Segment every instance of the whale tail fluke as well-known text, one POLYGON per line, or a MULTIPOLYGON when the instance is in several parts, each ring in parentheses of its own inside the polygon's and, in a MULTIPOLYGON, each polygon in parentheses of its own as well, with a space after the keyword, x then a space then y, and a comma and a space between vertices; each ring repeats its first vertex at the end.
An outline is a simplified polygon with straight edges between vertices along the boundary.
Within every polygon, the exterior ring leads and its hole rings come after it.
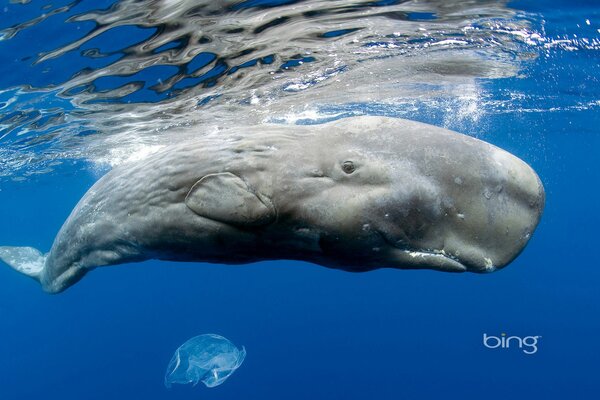
POLYGON ((14 269, 38 281, 45 266, 46 256, 36 249, 31 247, 20 247, 0 246, 0 259, 14 269))

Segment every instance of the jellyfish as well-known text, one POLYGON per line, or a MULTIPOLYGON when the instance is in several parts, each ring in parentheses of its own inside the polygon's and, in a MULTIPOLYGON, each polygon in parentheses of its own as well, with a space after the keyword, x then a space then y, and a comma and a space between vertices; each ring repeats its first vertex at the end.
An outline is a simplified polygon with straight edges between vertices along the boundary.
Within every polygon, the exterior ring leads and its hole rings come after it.
POLYGON ((165 376, 165 387, 170 388, 173 383, 180 384, 192 383, 194 387, 200 380, 209 388, 222 384, 244 361, 246 354, 245 348, 238 349, 232 342, 222 336, 214 334, 204 334, 192 338, 187 341, 176 350, 167 368, 165 376))

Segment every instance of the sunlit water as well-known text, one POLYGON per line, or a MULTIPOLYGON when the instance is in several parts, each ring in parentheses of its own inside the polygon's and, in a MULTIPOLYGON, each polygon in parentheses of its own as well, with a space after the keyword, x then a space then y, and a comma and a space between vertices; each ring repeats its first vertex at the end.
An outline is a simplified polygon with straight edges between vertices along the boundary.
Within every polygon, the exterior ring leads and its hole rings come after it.
MULTIPOLYGON (((598 107, 598 98, 557 99, 539 87, 534 92, 522 90, 517 80, 515 87, 496 92, 489 82, 514 77, 527 80, 532 65, 567 52, 595 52, 600 48, 599 35, 589 21, 580 17, 567 33, 547 32, 548 20, 534 10, 521 11, 501 1, 196 1, 163 0, 159 1, 52 2, 10 1, 0 9, 0 50, 3 62, 0 66, 0 176, 15 178, 49 171, 58 163, 79 158, 101 164, 115 165, 137 152, 147 152, 187 135, 201 135, 225 125, 243 126, 267 121, 284 123, 315 122, 357 114, 377 114, 410 117, 474 133, 473 124, 485 121, 485 114, 598 107)), ((550 79, 561 73, 549 70, 550 79)), ((587 77, 588 87, 597 78, 587 77)))
POLYGON ((600 330, 600 269, 596 258, 600 170, 597 165, 600 137, 600 7, 593 1, 443 1, 293 1, 289 0, 205 1, 5 1, 0 2, 0 245, 28 245, 48 251, 55 234, 79 198, 103 172, 130 159, 138 159, 168 144, 234 127, 243 135, 245 126, 264 123, 309 124, 360 114, 409 118, 464 132, 503 147, 531 164, 544 182, 548 201, 541 225, 522 255, 504 271, 483 275, 384 270, 354 275, 286 261, 231 268, 196 263, 187 265, 154 261, 99 270, 59 297, 42 294, 37 284, 1 265, 0 275, 0 399, 162 399, 166 398, 289 399, 536 399, 593 398, 598 392, 597 368, 600 363, 600 348, 595 338, 600 330), (208 332, 219 333, 248 348, 245 364, 221 387, 205 391, 163 388, 163 374, 174 349, 189 337, 208 332), (483 334, 542 335, 538 353, 528 356, 516 349, 488 350, 480 342, 483 334))

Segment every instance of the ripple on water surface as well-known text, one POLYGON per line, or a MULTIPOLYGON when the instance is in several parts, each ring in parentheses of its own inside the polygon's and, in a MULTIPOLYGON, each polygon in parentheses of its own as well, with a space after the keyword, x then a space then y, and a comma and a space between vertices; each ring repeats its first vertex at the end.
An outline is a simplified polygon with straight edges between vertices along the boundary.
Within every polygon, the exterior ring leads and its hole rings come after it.
MULTIPOLYGON (((551 37, 544 34, 545 20, 537 13, 512 9, 503 1, 428 0, 424 1, 258 1, 127 0, 96 2, 11 2, 0 10, 0 122, 0 176, 22 176, 50 169, 63 159, 84 159, 116 165, 133 153, 159 147, 173 140, 173 135, 201 135, 231 123, 246 124, 268 121, 292 123, 317 122, 349 115, 367 113, 432 119, 448 126, 463 118, 478 119, 482 112, 511 112, 517 93, 487 93, 483 82, 526 75, 527 63, 550 55, 552 51, 599 50, 598 35, 592 23, 581 22, 588 35, 551 37)), ((593 102, 570 106, 599 106, 593 102)))

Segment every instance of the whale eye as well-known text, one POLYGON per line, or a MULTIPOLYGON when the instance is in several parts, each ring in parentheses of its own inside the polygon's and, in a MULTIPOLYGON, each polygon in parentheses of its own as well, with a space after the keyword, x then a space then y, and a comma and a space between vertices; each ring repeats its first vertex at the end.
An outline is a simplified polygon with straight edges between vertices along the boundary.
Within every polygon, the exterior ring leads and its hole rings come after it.
POLYGON ((354 163, 351 161, 346 161, 342 163, 342 170, 347 174, 352 174, 355 170, 356 169, 354 163))

